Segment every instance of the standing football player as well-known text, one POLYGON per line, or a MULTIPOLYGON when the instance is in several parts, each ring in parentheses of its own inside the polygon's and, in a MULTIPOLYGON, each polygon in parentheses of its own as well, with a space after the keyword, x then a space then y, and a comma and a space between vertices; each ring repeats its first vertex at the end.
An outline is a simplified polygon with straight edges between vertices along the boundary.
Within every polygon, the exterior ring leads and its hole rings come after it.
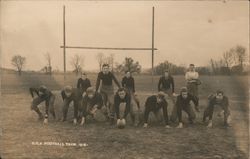
POLYGON ((45 124, 48 123, 49 110, 55 120, 56 117, 54 109, 54 106, 55 96, 50 90, 45 87, 47 86, 41 86, 38 88, 30 88, 30 93, 33 99, 31 106, 31 110, 33 110, 38 114, 39 118, 39 120, 42 120, 43 118, 43 116, 41 112, 38 107, 38 105, 44 101, 45 101, 45 111, 44 122, 45 124), (36 93, 37 97, 35 97, 34 93, 36 93))
POLYGON ((81 94, 85 93, 87 88, 90 87, 91 87, 91 83, 89 79, 88 80, 87 75, 84 71, 82 74, 81 72, 81 77, 78 79, 77 84, 77 88, 80 89, 81 93, 81 94))
POLYGON ((127 91, 128 92, 129 92, 131 96, 137 105, 138 110, 140 110, 140 103, 135 91, 135 84, 134 79, 129 71, 128 70, 123 78, 121 84, 122 82, 122 87, 124 87, 127 91))
POLYGON ((198 85, 202 84, 201 83, 199 79, 199 75, 197 71, 195 71, 195 67, 194 64, 190 64, 189 67, 189 68, 185 75, 185 78, 187 82, 187 87, 188 93, 195 97, 196 99, 197 97, 197 101, 199 105, 198 87, 198 85))
POLYGON ((114 93, 113 80, 120 89, 120 85, 118 81, 112 72, 110 72, 109 65, 107 64, 103 64, 102 69, 102 71, 98 73, 98 75, 96 83, 96 91, 101 93, 105 100, 104 104, 106 105, 109 111, 110 123, 110 125, 113 125, 114 123, 114 115, 115 113, 113 101, 114 101, 114 93), (103 83, 100 85, 101 81, 103 83))

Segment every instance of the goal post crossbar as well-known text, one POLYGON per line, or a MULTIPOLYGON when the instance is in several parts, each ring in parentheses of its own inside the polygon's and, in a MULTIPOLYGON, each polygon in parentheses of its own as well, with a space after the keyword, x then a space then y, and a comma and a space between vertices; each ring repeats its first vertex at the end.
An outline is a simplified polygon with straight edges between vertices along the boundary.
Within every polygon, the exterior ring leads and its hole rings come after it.
MULTIPOLYGON (((67 46, 63 47, 65 46, 60 46, 60 48, 73 49, 92 49, 107 50, 152 50, 152 48, 119 48, 105 47, 89 47, 75 46, 67 46)), ((154 48, 154 50, 157 50, 157 48, 154 48)))

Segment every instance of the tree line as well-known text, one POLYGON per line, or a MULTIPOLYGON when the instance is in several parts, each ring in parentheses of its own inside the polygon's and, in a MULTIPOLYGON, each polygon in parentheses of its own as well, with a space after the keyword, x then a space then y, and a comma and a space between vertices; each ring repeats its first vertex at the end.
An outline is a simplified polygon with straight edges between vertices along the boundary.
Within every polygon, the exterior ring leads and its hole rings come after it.
MULTIPOLYGON (((196 67, 196 70, 202 75, 226 75, 243 74, 247 74, 249 70, 244 70, 244 63, 247 62, 247 57, 246 48, 240 45, 238 45, 224 52, 220 58, 215 59, 211 58, 206 66, 196 67)), ((139 62, 130 57, 125 57, 122 63, 115 63, 114 58, 114 54, 110 54, 106 56, 102 53, 97 53, 96 58, 99 68, 100 72, 104 63, 109 64, 112 72, 123 73, 127 71, 138 74, 142 73, 142 68, 139 62)), ((167 69, 171 74, 176 75, 180 75, 185 73, 187 68, 183 65, 177 65, 166 60, 160 63, 155 66, 153 71, 155 75, 160 75, 164 73, 167 69)), ((83 71, 84 65, 84 57, 80 55, 76 54, 70 58, 70 65, 74 68, 72 72, 73 72, 77 75, 83 71)), ((24 68, 27 61, 26 58, 20 55, 16 55, 11 58, 11 63, 17 71, 20 76, 23 68, 24 68)), ((52 73, 52 61, 50 53, 45 53, 44 58, 47 64, 40 70, 46 74, 51 75, 52 73)), ((145 72, 150 72, 153 70, 149 69, 145 72)))

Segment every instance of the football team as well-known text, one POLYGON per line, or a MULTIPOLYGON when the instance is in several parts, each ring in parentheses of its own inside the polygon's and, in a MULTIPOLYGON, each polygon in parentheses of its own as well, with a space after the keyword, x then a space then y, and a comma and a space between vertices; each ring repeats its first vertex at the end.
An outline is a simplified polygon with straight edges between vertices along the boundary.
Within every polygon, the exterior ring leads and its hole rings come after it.
MULTIPOLYGON (((125 72, 125 76, 122 78, 121 85, 113 73, 111 72, 108 64, 103 64, 102 69, 98 74, 95 88, 91 85, 91 81, 87 77, 87 73, 82 73, 77 82, 77 87, 65 86, 61 92, 61 96, 63 101, 62 110, 62 122, 66 121, 70 103, 73 103, 74 115, 73 124, 81 123, 79 125, 84 125, 88 116, 95 118, 96 112, 99 111, 103 114, 112 127, 114 127, 116 122, 118 128, 124 128, 129 113, 132 126, 137 126, 142 122, 144 128, 148 128, 148 118, 151 111, 159 122, 161 115, 159 114, 163 114, 165 128, 171 128, 170 121, 174 123, 178 121, 177 128, 183 128, 182 111, 186 112, 188 116, 188 120, 191 125, 195 123, 196 114, 195 111, 200 113, 199 106, 198 86, 202 83, 199 79, 199 75, 195 68, 194 64, 190 64, 188 70, 185 75, 186 82, 186 86, 181 88, 178 94, 175 93, 175 87, 174 78, 167 69, 158 81, 158 93, 155 95, 151 95, 146 98, 144 112, 142 113, 139 99, 135 89, 135 84, 134 79, 130 72, 125 72), (136 121, 135 108, 143 118, 137 118, 138 119, 143 121, 136 121), (168 104, 168 98, 171 102, 172 110, 169 117, 168 104), (113 83, 117 85, 118 89, 115 93, 113 83), (121 105, 125 105, 122 112, 121 105)), ((43 120, 46 125, 48 123, 49 111, 55 120, 56 119, 56 115, 54 107, 55 99, 55 94, 45 86, 42 85, 37 88, 30 88, 30 93, 33 99, 31 106, 31 110, 34 110, 38 115, 39 120, 43 120), (38 105, 43 102, 45 102, 45 115, 39 110, 38 105)), ((215 109, 219 108, 224 116, 224 125, 229 126, 230 111, 229 108, 229 100, 222 90, 217 90, 216 92, 208 96, 208 104, 204 111, 202 120, 210 129, 212 126, 212 120, 215 109)))

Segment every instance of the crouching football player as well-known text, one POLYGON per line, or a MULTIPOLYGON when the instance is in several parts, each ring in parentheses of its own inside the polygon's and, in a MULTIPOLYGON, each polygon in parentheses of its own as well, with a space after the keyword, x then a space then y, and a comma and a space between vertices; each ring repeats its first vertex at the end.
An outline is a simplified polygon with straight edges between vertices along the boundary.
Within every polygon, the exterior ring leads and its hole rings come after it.
POLYGON ((126 122, 126 118, 129 113, 133 124, 134 125, 135 123, 135 115, 133 111, 133 105, 131 101, 131 97, 130 93, 126 92, 125 88, 119 88, 117 92, 114 97, 114 106, 117 119, 118 120, 125 120, 126 122), (120 114, 120 106, 123 102, 124 103, 126 104, 124 112, 122 116, 120 114))
POLYGON ((223 91, 219 90, 218 89, 215 95, 213 95, 209 96, 208 101, 208 105, 204 112, 203 121, 204 123, 206 120, 208 116, 209 118, 209 119, 207 127, 212 127, 212 120, 214 109, 214 108, 219 107, 221 107, 224 113, 224 124, 225 126, 229 126, 228 121, 228 117, 230 116, 229 103, 228 98, 224 95, 223 91))
POLYGON ((197 98, 190 94, 188 92, 186 87, 182 87, 181 90, 180 95, 177 96, 176 107, 177 111, 177 115, 179 122, 179 126, 178 124, 177 128, 183 128, 182 117, 182 110, 184 110, 188 115, 189 122, 192 124, 194 119, 195 119, 196 115, 195 115, 194 111, 191 106, 191 101, 195 104, 195 108, 198 113, 199 111, 198 106, 198 102, 197 98))
POLYGON ((48 114, 49 110, 55 120, 56 117, 54 109, 54 105, 55 97, 51 91, 49 90, 44 86, 40 86, 39 88, 30 88, 30 93, 33 99, 31 106, 31 109, 35 111, 38 115, 39 116, 39 120, 42 120, 43 118, 43 116, 38 107, 38 105, 44 101, 45 101, 45 111, 44 122, 45 124, 48 123, 48 118, 49 112, 48 114), (34 96, 34 93, 38 94, 37 95, 37 97, 34 96))
POLYGON ((91 115, 93 118, 95 115, 97 110, 102 108, 103 104, 103 102, 102 95, 99 93, 94 91, 96 90, 92 87, 88 87, 86 91, 86 95, 83 98, 80 105, 79 110, 81 121, 81 125, 84 125, 86 117, 89 115, 91 115))
POLYGON ((160 92, 156 95, 153 95, 147 98, 145 105, 144 118, 144 128, 148 127, 148 121, 149 113, 152 112, 154 113, 157 118, 158 118, 159 112, 161 108, 163 112, 163 116, 165 121, 165 126, 166 128, 170 128, 169 124, 168 113, 167 109, 168 105, 167 101, 165 99, 165 94, 164 92, 160 92))
POLYGON ((82 97, 82 95, 80 89, 74 88, 71 87, 71 86, 67 86, 61 91, 61 95, 63 100, 63 116, 62 120, 63 122, 66 121, 69 105, 73 100, 74 106, 74 118, 73 123, 75 124, 77 123, 78 111, 78 107, 81 101, 82 97))

